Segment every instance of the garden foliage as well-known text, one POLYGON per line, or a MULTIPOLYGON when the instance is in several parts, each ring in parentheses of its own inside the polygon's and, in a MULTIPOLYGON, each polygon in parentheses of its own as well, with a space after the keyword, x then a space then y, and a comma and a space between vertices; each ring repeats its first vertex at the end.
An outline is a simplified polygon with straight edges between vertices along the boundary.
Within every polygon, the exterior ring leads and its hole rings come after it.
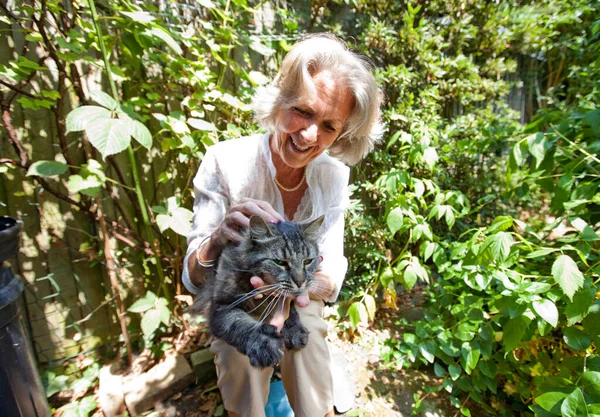
MULTIPOLYGON (((116 304, 121 320, 141 315, 142 338, 134 338, 134 346, 154 347, 160 333, 183 325, 173 294, 181 295, 178 283, 184 251, 183 238, 190 226, 192 200, 190 182, 208 145, 255 131, 248 105, 253 90, 270 76, 294 38, 307 31, 333 31, 372 59, 385 96, 384 120, 387 127, 384 143, 352 172, 353 201, 347 217, 346 250, 351 265, 343 296, 351 326, 374 319, 377 308, 396 308, 397 293, 422 286, 423 319, 403 324, 403 337, 385 341, 384 361, 392 367, 429 366, 436 376, 426 395, 445 390, 462 415, 478 409, 490 415, 600 416, 600 319, 599 280, 600 90, 600 26, 598 1, 571 0, 493 1, 318 1, 274 10, 276 17, 271 27, 257 17, 264 4, 202 0, 192 12, 176 14, 119 0, 100 7, 95 18, 86 2, 28 1, 12 10, 3 8, 2 22, 18 27, 25 39, 23 51, 1 67, 3 126, 15 152, 0 165, 3 175, 30 175, 40 187, 88 214, 99 231, 81 251, 95 250, 109 271, 132 260, 143 273, 141 297, 133 301, 117 276, 110 279, 115 293, 124 295, 129 314, 116 304), (10 116, 16 105, 33 110, 50 109, 62 150, 53 161, 37 161, 14 130, 10 116), (515 112, 505 101, 512 89, 522 87, 511 74, 528 72, 526 112, 515 112), (134 206, 135 218, 110 219, 99 209, 118 189, 125 197, 113 204, 134 206), (156 179, 140 177, 149 156, 158 154, 164 159, 164 170, 156 179), (96 91, 82 88, 82 70, 104 74, 96 91), (173 185, 175 194, 153 202, 141 190, 173 185), (44 81, 50 67, 57 69, 51 83, 44 81), (118 240, 117 248, 101 244, 111 237, 118 240), (526 125, 520 124, 521 113, 528 117, 537 112, 526 125), (127 165, 114 162, 127 151, 127 165)), ((138 325, 129 319, 121 324, 123 336, 138 325)), ((420 409, 422 397, 416 396, 415 412, 420 409)))

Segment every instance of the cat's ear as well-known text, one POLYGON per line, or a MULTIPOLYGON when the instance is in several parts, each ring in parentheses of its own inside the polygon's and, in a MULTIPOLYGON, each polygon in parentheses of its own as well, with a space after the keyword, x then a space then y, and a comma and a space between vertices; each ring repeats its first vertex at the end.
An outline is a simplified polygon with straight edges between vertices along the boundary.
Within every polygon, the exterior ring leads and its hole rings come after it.
POLYGON ((324 221, 325 217, 324 215, 323 215, 318 218, 312 222, 308 224, 303 226, 303 232, 306 237, 311 239, 315 241, 318 240, 320 228, 324 221))
POLYGON ((272 236, 272 233, 269 227, 261 217, 257 216, 251 216, 250 219, 249 229, 251 238, 255 240, 272 236))

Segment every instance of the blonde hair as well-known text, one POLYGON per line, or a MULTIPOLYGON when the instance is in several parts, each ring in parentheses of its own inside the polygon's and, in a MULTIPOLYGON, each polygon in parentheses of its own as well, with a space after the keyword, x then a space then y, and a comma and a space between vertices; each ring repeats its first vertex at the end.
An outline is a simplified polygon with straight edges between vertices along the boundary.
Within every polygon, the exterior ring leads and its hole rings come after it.
POLYGON ((284 59, 277 75, 271 83, 257 90, 253 100, 255 119, 266 130, 276 130, 276 116, 280 110, 292 107, 302 94, 311 94, 315 92, 313 77, 322 70, 328 70, 344 82, 354 99, 354 106, 345 124, 343 131, 329 149, 329 154, 350 165, 356 164, 373 149, 374 145, 382 138, 383 127, 380 121, 380 108, 383 96, 374 78, 372 66, 367 58, 350 51, 344 42, 335 36, 327 34, 319 34, 308 37, 294 45, 284 59))

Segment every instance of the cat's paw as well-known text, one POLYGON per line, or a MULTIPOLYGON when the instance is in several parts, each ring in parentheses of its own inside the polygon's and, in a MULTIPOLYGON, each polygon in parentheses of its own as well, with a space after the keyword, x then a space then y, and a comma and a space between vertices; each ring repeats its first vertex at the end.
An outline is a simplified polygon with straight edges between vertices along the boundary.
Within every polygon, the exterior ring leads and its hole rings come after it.
POLYGON ((276 327, 265 323, 260 326, 258 331, 253 335, 252 340, 248 342, 246 354, 250 358, 250 363, 253 367, 262 368, 274 366, 281 361, 283 354, 282 348, 283 346, 283 342, 280 336, 278 335, 276 327))
POLYGON ((304 348, 307 344, 309 335, 309 331, 298 321, 296 322, 292 322, 289 320, 285 322, 281 332, 283 339, 285 347, 290 350, 298 350, 304 348))

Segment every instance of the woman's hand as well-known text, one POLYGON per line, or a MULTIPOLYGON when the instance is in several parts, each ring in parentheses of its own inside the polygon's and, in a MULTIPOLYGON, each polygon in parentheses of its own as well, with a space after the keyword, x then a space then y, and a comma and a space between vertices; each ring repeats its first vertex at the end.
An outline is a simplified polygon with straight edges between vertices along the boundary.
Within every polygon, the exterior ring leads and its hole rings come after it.
POLYGON ((268 202, 247 198, 243 198, 241 202, 230 207, 225 217, 219 226, 212 232, 210 241, 206 249, 207 259, 215 259, 229 241, 238 242, 242 242, 242 236, 239 231, 240 227, 245 228, 249 226, 251 216, 258 216, 268 223, 274 223, 285 220, 268 202))

